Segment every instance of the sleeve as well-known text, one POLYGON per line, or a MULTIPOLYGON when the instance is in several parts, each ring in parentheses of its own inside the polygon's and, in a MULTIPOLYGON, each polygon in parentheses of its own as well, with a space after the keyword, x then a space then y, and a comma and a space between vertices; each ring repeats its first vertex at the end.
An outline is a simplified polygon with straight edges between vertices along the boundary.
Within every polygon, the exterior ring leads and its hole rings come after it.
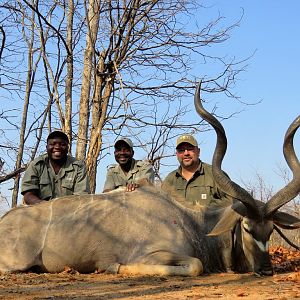
POLYGON ((79 164, 78 165, 76 180, 74 187, 74 194, 77 195, 84 194, 88 194, 92 193, 90 191, 89 178, 88 176, 86 167, 84 163, 83 162, 79 164))
POLYGON ((28 166, 23 177, 21 187, 21 193, 22 195, 26 192, 30 190, 38 190, 40 189, 39 182, 39 178, 38 171, 34 163, 32 161, 28 166))
POLYGON ((145 164, 142 164, 138 173, 138 175, 134 181, 136 182, 134 183, 139 183, 139 181, 142 181, 146 179, 148 183, 154 184, 154 176, 155 178, 154 170, 151 164, 147 162, 143 163, 145 164))
POLYGON ((147 164, 147 166, 145 168, 144 178, 145 178, 150 182, 148 183, 154 184, 154 179, 155 175, 153 167, 151 164, 147 164))
POLYGON ((108 190, 112 190, 116 188, 113 178, 113 172, 112 167, 107 169, 106 179, 104 185, 103 191, 108 190))
POLYGON ((163 181, 161 185, 161 187, 162 191, 168 195, 170 197, 182 203, 185 202, 184 190, 178 190, 177 188, 176 173, 177 171, 175 170, 168 174, 166 178, 163 181))
POLYGON ((169 192, 174 189, 173 184, 174 186, 173 179, 173 172, 169 174, 168 174, 166 178, 163 181, 161 185, 162 190, 166 191, 164 192, 169 192))

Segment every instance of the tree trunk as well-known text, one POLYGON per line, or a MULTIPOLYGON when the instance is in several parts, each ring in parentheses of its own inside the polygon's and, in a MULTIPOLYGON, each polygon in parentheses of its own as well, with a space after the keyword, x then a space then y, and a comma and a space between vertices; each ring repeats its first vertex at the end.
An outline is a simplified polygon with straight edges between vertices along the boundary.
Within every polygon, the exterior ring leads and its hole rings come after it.
POLYGON ((94 69, 93 59, 95 54, 95 43, 97 38, 99 22, 100 8, 100 0, 89 0, 89 7, 87 19, 88 29, 86 40, 86 47, 84 55, 83 75, 81 93, 80 102, 79 117, 78 136, 76 152, 76 157, 81 160, 85 159, 86 150, 87 146, 88 130, 89 108, 89 104, 91 85, 92 70, 94 69))
POLYGON ((70 141, 70 148, 69 150, 71 154, 72 146, 72 97, 73 75, 73 28, 74 6, 74 0, 68 0, 67 27, 67 34, 66 41, 68 49, 67 60, 67 75, 66 79, 65 98, 65 131, 70 141))
MULTIPOLYGON (((34 80, 33 63, 33 52, 34 30, 34 13, 32 10, 31 36, 31 38, 28 42, 28 66, 26 84, 25 98, 24 101, 22 119, 20 131, 20 136, 18 152, 15 167, 16 170, 21 168, 22 161, 25 142, 25 134, 27 122, 28 110, 31 90, 32 88, 32 80, 34 80)), ((20 179, 20 173, 18 173, 14 179, 14 185, 12 197, 12 207, 17 207, 19 189, 20 179)))
MULTIPOLYGON (((87 158, 86 163, 87 161, 88 174, 89 174, 91 190, 94 194, 96 186, 97 162, 100 152, 102 148, 102 130, 104 126, 107 115, 107 110, 112 91, 113 91, 113 84, 115 77, 113 74, 106 78, 105 85, 105 89, 102 96, 101 93, 102 89, 102 85, 104 81, 101 75, 96 75, 95 92, 93 102, 94 103, 93 108, 94 108, 93 113, 91 134, 91 138, 88 151, 87 158)), ((102 64, 101 56, 98 66, 98 71, 102 64)), ((96 74, 102 74, 105 72, 100 72, 96 74)))

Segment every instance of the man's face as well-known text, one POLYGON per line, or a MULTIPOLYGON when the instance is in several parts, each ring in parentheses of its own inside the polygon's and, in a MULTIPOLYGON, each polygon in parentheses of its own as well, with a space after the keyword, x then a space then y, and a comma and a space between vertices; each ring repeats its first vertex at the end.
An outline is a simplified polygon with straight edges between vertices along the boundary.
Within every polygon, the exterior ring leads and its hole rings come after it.
POLYGON ((49 159, 53 161, 62 161, 66 159, 68 152, 68 147, 69 147, 68 143, 64 139, 57 137, 48 140, 46 148, 49 159))
POLYGON ((199 157, 200 153, 200 149, 188 143, 181 143, 176 149, 176 155, 179 162, 182 168, 187 168, 191 167, 198 166, 199 157))
POLYGON ((121 166, 124 165, 131 164, 131 163, 134 153, 133 149, 126 143, 122 141, 119 141, 115 146, 115 152, 114 150, 115 159, 121 166))

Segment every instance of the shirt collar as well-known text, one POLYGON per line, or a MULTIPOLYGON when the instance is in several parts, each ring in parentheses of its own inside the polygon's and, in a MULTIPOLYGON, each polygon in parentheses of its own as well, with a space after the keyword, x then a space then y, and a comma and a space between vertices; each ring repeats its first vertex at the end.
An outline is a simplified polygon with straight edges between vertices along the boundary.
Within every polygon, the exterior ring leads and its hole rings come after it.
MULTIPOLYGON (((131 174, 137 172, 138 170, 136 165, 136 161, 133 157, 132 159, 131 166, 127 174, 131 174)), ((124 173, 124 172, 119 164, 117 164, 117 166, 115 170, 115 173, 120 173, 120 172, 124 173)))
MULTIPOLYGON (((63 165, 62 165, 60 170, 58 174, 56 175, 60 175, 58 176, 62 177, 66 174, 65 173, 73 170, 73 166, 71 157, 68 155, 67 154, 67 159, 63 165)), ((45 157, 45 161, 48 166, 48 168, 52 168, 53 170, 52 164, 51 166, 50 161, 48 155, 45 157)))

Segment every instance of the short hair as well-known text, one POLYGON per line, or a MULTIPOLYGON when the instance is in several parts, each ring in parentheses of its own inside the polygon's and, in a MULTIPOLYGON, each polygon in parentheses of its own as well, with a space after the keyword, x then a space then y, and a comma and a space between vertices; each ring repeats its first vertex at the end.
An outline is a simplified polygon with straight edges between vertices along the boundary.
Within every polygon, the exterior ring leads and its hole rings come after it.
POLYGON ((48 135, 47 140, 48 143, 49 139, 60 138, 67 142, 68 143, 69 143, 69 139, 67 135, 63 132, 58 130, 56 130, 52 132, 48 135))

